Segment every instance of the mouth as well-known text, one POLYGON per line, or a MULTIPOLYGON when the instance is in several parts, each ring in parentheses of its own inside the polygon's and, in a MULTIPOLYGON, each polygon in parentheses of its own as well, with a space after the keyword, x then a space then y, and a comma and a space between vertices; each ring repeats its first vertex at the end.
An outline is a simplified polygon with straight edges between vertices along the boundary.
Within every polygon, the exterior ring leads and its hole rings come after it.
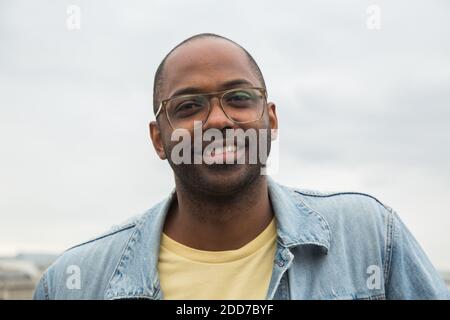
POLYGON ((229 145, 221 147, 219 146, 215 148, 210 152, 205 152, 201 154, 202 158, 202 163, 209 164, 234 164, 238 163, 240 164, 244 162, 239 161, 245 154, 245 147, 238 147, 235 145, 229 145))

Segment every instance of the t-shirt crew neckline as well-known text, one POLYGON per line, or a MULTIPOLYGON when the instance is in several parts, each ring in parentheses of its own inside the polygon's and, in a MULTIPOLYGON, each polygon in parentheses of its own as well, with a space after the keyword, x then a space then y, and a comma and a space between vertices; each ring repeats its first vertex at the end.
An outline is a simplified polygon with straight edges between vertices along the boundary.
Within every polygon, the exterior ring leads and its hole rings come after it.
POLYGON ((240 248, 235 250, 215 251, 211 251, 199 250, 182 244, 174 240, 164 233, 162 234, 161 243, 161 247, 175 254, 191 261, 206 263, 225 263, 243 259, 250 256, 268 244, 272 242, 276 236, 276 227, 275 218, 272 218, 272 220, 266 228, 255 238, 240 248))

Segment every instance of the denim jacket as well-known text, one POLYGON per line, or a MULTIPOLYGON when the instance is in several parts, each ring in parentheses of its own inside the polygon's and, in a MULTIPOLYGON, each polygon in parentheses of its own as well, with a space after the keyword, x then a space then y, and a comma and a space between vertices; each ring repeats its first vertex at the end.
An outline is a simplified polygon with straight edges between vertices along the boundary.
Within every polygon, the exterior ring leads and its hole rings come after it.
MULTIPOLYGON (((267 177, 269 194, 277 224, 277 245, 267 299, 450 299, 449 291, 419 245, 394 211, 370 195, 352 192, 324 193, 286 187, 267 177)), ((160 286, 157 268, 160 239, 165 217, 175 192, 173 190, 170 196, 141 215, 113 228, 109 232, 67 250, 50 266, 39 281, 34 294, 34 299, 164 299, 164 294, 160 286)))

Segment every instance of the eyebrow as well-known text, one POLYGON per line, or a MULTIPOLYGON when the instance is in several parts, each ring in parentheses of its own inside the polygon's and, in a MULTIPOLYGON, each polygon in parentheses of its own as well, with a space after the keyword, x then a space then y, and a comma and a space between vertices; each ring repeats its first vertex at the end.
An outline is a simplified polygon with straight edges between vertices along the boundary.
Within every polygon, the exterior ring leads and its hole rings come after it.
MULTIPOLYGON (((221 90, 217 90, 219 91, 229 89, 237 86, 244 85, 253 86, 253 84, 249 81, 245 79, 236 79, 228 81, 227 81, 221 84, 220 86, 221 90)), ((175 91, 169 98, 170 100, 170 98, 182 95, 191 94, 202 93, 206 92, 204 90, 198 87, 186 87, 175 91)))

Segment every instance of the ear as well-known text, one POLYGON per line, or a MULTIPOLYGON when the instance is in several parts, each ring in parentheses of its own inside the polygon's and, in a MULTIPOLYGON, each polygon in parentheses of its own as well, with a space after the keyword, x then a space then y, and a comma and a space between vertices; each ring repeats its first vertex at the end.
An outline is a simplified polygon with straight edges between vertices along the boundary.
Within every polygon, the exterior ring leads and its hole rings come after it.
POLYGON ((278 121, 276 111, 276 106, 274 103, 270 102, 267 105, 268 111, 269 123, 271 131, 271 140, 276 140, 278 136, 278 121))
POLYGON ((158 123, 155 121, 151 121, 149 124, 149 129, 150 137, 152 141, 154 148, 161 160, 165 160, 166 158, 165 149, 164 151, 163 145, 161 132, 158 123))

